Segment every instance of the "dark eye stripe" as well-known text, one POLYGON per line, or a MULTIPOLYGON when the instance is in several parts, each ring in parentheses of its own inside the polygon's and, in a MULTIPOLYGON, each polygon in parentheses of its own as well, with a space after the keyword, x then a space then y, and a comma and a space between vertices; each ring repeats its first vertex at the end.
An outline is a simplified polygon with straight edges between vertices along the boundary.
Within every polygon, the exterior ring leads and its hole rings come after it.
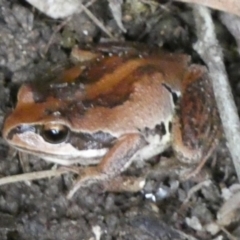
MULTIPOLYGON (((68 133, 68 137, 65 139, 67 144, 68 143, 69 143, 77 149, 79 150, 94 149, 108 148, 111 147, 116 139, 115 137, 108 133, 107 133, 100 131, 91 134, 82 132, 72 132, 69 128, 68 133)), ((26 132, 34 132, 38 134, 42 135, 42 130, 43 126, 41 125, 20 125, 10 131, 7 137, 7 139, 12 140, 13 136, 19 134, 26 132)))
POLYGON ((69 141, 68 142, 77 149, 80 150, 93 149, 110 148, 113 144, 116 139, 115 137, 108 133, 105 133, 101 131, 96 132, 91 134, 82 132, 77 133, 71 132, 71 137, 69 137, 69 141))

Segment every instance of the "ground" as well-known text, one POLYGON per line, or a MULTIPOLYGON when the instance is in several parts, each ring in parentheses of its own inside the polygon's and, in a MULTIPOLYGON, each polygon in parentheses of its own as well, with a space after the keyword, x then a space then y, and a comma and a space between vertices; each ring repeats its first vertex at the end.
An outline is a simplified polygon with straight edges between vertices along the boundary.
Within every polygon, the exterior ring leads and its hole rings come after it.
MULTIPOLYGON (((96 235, 100 234, 102 240, 119 239, 129 240, 166 239, 198 239, 202 240, 217 239, 230 239, 221 231, 213 236, 202 227, 216 220, 217 213, 224 201, 222 197, 222 189, 228 189, 233 184, 237 182, 233 167, 226 147, 223 140, 208 163, 205 170, 209 180, 183 205, 189 191, 195 184, 203 182, 205 178, 183 182, 179 182, 174 170, 161 168, 161 160, 172 159, 171 152, 157 157, 144 167, 149 168, 156 164, 158 170, 153 171, 150 175, 144 191, 137 193, 104 193, 95 188, 83 190, 70 200, 66 200, 66 193, 72 183, 72 175, 28 182, 14 183, 0 187, 0 240, 7 240, 56 240, 80 240, 101 239, 96 235), (192 228, 192 221, 199 223, 199 228, 192 228), (167 193, 165 198, 162 193, 167 193)), ((25 81, 37 80, 47 69, 67 61, 71 49, 76 43, 82 46, 88 43, 103 41, 110 38, 83 13, 79 14, 64 24, 62 20, 54 20, 45 16, 24 1, 18 0, 0 0, 0 124, 4 122, 4 117, 13 107, 16 102, 16 95, 18 87, 25 81)), ((194 21, 191 8, 184 4, 168 3, 141 3, 141 1, 125 1, 122 7, 123 24, 127 31, 124 34, 114 20, 107 1, 96 1, 89 9, 98 18, 117 40, 142 42, 151 45, 157 45, 168 51, 185 53, 191 55, 194 62, 201 63, 201 60, 193 50, 192 45, 196 40, 194 21)), ((234 40, 219 20, 218 13, 213 12, 217 31, 226 59, 226 64, 237 104, 239 101, 240 86, 238 81, 240 73, 238 69, 239 61, 234 40)), ((38 171, 51 168, 53 165, 30 155, 26 170, 19 161, 19 157, 10 149, 4 140, 0 137, 0 173, 1 177, 22 173, 26 171, 38 171)), ((235 221, 228 230, 240 238, 238 221, 235 221)), ((130 170, 134 175, 137 171, 134 167, 130 170)))

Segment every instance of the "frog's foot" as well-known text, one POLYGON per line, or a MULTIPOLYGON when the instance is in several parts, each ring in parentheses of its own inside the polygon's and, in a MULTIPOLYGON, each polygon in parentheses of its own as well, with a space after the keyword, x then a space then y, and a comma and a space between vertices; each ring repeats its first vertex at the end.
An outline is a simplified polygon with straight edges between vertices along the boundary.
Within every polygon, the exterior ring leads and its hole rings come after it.
POLYGON ((215 145, 212 145, 211 147, 205 155, 206 156, 203 156, 196 168, 190 172, 186 174, 182 177, 182 180, 185 181, 193 177, 194 177, 199 174, 202 169, 214 151, 215 147, 215 145))
POLYGON ((108 180, 106 179, 108 178, 106 174, 104 173, 99 172, 97 168, 95 167, 89 167, 82 169, 84 168, 78 168, 78 173, 76 167, 70 169, 72 172, 80 174, 74 185, 70 190, 67 196, 68 199, 72 198, 75 193, 80 189, 86 187, 88 187, 93 184, 98 183, 103 183, 108 180))
MULTIPOLYGON (((68 199, 72 198, 73 196, 79 189, 90 186, 97 183, 101 185, 104 191, 117 192, 135 192, 139 191, 144 187, 145 183, 145 179, 144 177, 140 177, 116 176, 110 176, 105 173, 99 171, 97 167, 88 167, 84 169, 81 168, 80 172, 79 173, 80 177, 79 177, 74 185, 69 192, 67 196, 68 199)), ((74 172, 77 171, 75 167, 74 172)))

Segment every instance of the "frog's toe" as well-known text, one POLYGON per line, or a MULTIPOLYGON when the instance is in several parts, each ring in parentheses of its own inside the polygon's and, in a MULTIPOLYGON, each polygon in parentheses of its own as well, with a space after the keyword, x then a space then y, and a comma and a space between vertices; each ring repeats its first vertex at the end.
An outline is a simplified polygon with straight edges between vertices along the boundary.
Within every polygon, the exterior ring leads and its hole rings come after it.
POLYGON ((79 175, 80 175, 73 187, 70 190, 67 196, 68 199, 71 199, 76 192, 80 189, 86 187, 88 187, 93 184, 98 183, 103 183, 107 181, 108 180, 108 176, 104 173, 99 172, 97 168, 95 167, 87 167, 89 168, 82 169, 79 171, 79 175))
POLYGON ((122 176, 118 176, 116 177, 110 181, 108 181, 104 183, 104 187, 105 191, 116 192, 137 192, 142 190, 145 185, 146 181, 146 178, 144 177, 140 177, 122 176))

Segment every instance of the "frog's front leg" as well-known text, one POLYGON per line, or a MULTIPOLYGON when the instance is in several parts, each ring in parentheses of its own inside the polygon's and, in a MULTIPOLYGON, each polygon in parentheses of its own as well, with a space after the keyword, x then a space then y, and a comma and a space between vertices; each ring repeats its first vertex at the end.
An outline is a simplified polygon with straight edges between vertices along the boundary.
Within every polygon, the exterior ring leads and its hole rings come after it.
POLYGON ((121 189, 121 183, 117 184, 116 185, 116 181, 121 181, 122 178, 119 175, 131 164, 133 156, 135 155, 135 153, 147 144, 147 143, 142 135, 137 133, 131 133, 133 134, 128 134, 121 137, 108 152, 97 166, 89 167, 85 168, 80 174, 81 175, 75 184, 69 192, 67 197, 71 198, 78 189, 82 187, 88 186, 94 183, 100 182, 104 185, 105 189, 112 189, 111 182, 112 180, 114 187, 119 186, 121 189))

